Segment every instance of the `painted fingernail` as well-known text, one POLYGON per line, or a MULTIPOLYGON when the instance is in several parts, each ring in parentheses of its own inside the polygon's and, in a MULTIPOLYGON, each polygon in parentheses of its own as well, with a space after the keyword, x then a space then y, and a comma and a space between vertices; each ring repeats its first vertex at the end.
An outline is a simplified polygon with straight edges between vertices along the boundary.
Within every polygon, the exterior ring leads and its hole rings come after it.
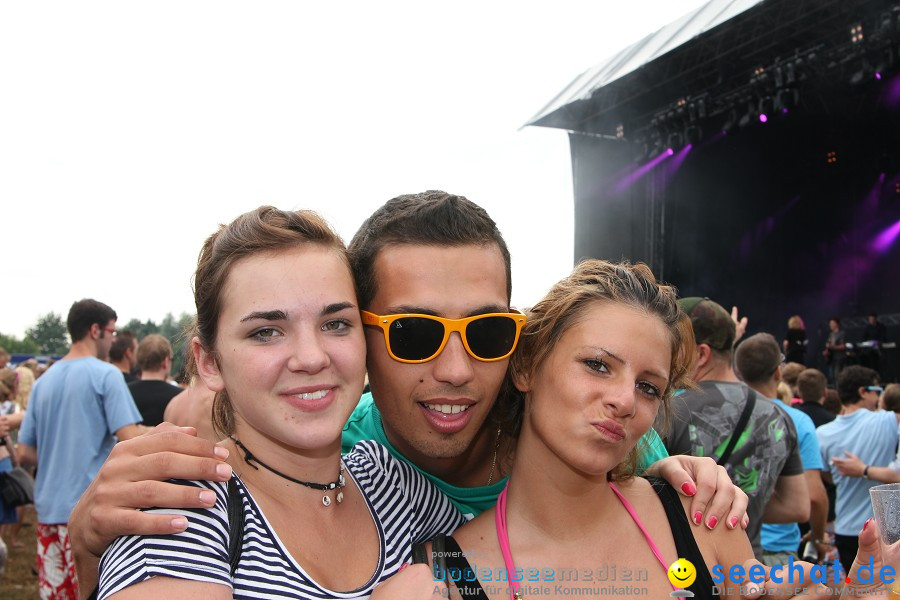
POLYGON ((693 514, 693 522, 698 525, 701 523, 702 518, 702 514, 699 510, 693 514))
POLYGON ((222 447, 216 446, 214 450, 214 454, 219 458, 224 460, 228 458, 230 452, 226 448, 222 447))
POLYGON ((870 523, 871 522, 875 519, 871 518, 869 518, 864 524, 863 531, 865 531, 870 523))
POLYGON ((730 521, 730 525, 732 529, 736 527, 738 522, 738 518, 736 517, 732 517, 730 521))
POLYGON ((205 490, 200 492, 199 497, 200 501, 205 504, 210 505, 214 504, 216 499, 215 493, 209 490, 205 490))
POLYGON ((401 571, 408 567, 409 565, 409 563, 404 563, 400 566, 399 571, 401 571))
POLYGON ((696 489, 695 485, 691 482, 685 482, 681 487, 681 489, 686 496, 692 496, 696 493, 696 489))
POLYGON ((747 516, 745 516, 743 521, 742 524, 742 528, 745 529, 749 526, 749 517, 747 516))
POLYGON ((232 471, 230 465, 226 464, 217 464, 216 467, 216 472, 219 477, 224 478, 230 478, 232 471))
POLYGON ((717 517, 713 516, 707 520, 706 524, 707 528, 711 530, 714 529, 718 522, 718 521, 717 517))
POLYGON ((181 531, 186 529, 188 524, 186 518, 182 517, 175 517, 170 522, 171 527, 176 530, 181 531))

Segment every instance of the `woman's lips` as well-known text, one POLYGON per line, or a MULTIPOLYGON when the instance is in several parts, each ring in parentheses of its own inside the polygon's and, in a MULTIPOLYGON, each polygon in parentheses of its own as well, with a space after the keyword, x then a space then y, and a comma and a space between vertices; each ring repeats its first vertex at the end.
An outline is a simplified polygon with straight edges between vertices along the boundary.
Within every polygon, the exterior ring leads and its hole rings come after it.
POLYGON ((608 419, 596 422, 592 422, 592 424, 604 437, 610 441, 617 442, 625 439, 625 430, 623 426, 614 420, 608 419))

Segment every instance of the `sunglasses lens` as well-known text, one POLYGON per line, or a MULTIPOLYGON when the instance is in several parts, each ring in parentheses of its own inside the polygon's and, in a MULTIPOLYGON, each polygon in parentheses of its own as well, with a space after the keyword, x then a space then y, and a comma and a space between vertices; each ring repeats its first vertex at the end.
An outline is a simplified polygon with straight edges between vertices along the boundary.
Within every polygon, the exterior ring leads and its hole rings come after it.
POLYGON ((423 360, 429 358, 439 349, 444 336, 444 327, 442 323, 429 319, 414 317, 404 317, 396 320, 390 325, 388 339, 392 353, 397 357, 404 360, 423 360))
POLYGON ((470 348, 477 357, 484 359, 495 359, 506 355, 511 351, 516 339, 516 323, 514 319, 506 316, 490 316, 474 320, 467 325, 466 332, 466 337, 470 348))

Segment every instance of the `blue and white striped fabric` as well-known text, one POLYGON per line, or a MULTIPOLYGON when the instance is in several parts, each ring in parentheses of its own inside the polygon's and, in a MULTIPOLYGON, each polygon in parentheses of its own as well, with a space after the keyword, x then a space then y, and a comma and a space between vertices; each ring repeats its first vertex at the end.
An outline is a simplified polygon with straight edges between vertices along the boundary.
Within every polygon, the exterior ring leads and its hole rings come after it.
POLYGON ((181 481, 177 483, 212 489, 217 495, 216 505, 209 509, 151 509, 162 514, 184 514, 190 524, 184 533, 161 536, 128 536, 119 538, 104 554, 100 568, 100 599, 105 598, 126 587, 156 576, 164 576, 221 584, 231 587, 235 598, 355 599, 368 598, 377 584, 397 572, 401 565, 411 560, 411 544, 429 539, 439 533, 450 533, 464 522, 462 515, 428 480, 409 465, 392 457, 382 445, 365 440, 355 445, 352 452, 344 456, 344 464, 366 498, 380 538, 379 561, 371 579, 358 589, 346 592, 337 592, 324 588, 311 579, 290 555, 245 487, 238 479, 243 504, 244 532, 241 560, 233 580, 230 573, 227 551, 228 546, 227 483, 199 481, 181 481))

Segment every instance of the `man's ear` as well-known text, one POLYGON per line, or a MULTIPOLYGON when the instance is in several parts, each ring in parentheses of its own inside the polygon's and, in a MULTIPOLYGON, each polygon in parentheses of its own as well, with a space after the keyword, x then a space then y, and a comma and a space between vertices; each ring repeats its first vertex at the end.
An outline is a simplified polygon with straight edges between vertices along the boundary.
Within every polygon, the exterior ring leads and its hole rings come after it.
POLYGON ((92 340, 99 339, 102 329, 101 325, 95 323, 90 326, 89 333, 92 340))
POLYGON ((191 341, 191 348, 194 355, 199 377, 210 390, 214 392, 219 392, 224 390, 224 382, 213 352, 208 352, 203 348, 199 338, 195 336, 191 341))
POLYGON ((528 375, 520 373, 519 371, 513 368, 511 370, 511 374, 513 383, 517 390, 518 390, 524 394, 530 391, 530 383, 528 375))
POLYGON ((773 374, 773 378, 776 383, 778 383, 782 381, 783 377, 782 366, 780 365, 778 366, 777 366, 773 374))
POLYGON ((708 365, 712 358, 713 351, 709 345, 704 343, 701 343, 696 345, 697 359, 695 367, 695 372, 708 365))

